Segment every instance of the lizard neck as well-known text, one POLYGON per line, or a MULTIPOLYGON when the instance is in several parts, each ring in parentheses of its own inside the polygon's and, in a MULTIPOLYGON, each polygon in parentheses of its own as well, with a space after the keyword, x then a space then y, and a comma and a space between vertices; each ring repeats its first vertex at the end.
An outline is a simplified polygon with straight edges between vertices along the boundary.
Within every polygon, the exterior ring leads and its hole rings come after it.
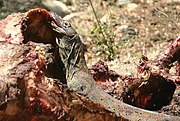
POLYGON ((88 70, 84 56, 83 44, 80 39, 79 35, 76 35, 72 38, 66 36, 62 38, 61 39, 59 42, 59 50, 60 56, 65 66, 66 71, 66 75, 67 83, 68 87, 73 90, 78 92, 79 93, 86 95, 90 90, 88 89, 92 89, 90 87, 95 84, 95 82, 92 77, 88 70))
POLYGON ((60 56, 65 66, 67 75, 68 76, 72 75, 75 72, 73 71, 84 70, 88 70, 84 56, 83 44, 80 39, 79 35, 75 35, 75 36, 71 38, 72 37, 66 37, 68 36, 63 37, 59 42, 59 50, 60 56))

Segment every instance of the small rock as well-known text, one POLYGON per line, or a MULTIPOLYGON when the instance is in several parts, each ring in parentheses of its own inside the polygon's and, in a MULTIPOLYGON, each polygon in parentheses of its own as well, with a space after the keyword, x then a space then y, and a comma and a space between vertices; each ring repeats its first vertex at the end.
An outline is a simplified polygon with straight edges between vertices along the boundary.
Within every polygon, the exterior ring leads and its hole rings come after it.
POLYGON ((136 31, 132 28, 131 27, 127 28, 127 29, 123 34, 121 38, 121 40, 124 40, 125 42, 130 40, 130 39, 136 35, 136 31))
POLYGON ((56 12, 56 13, 62 17, 63 17, 71 13, 71 12, 65 4, 60 1, 54 0, 42 0, 42 4, 52 11, 56 12))
POLYGON ((126 30, 128 27, 128 25, 122 25, 118 28, 121 30, 126 30))
POLYGON ((154 3, 154 0, 148 0, 145 2, 151 5, 154 3))
POLYGON ((131 0, 117 0, 116 5, 121 7, 121 6, 131 3, 131 0))
POLYGON ((163 0, 160 2, 167 4, 169 4, 175 2, 179 2, 180 4, 180 1, 178 0, 163 0))
POLYGON ((134 3, 130 3, 128 4, 127 4, 126 8, 128 12, 131 12, 137 10, 138 6, 138 5, 134 3))
POLYGON ((71 5, 75 3, 75 0, 61 0, 61 2, 65 3, 67 5, 71 5))

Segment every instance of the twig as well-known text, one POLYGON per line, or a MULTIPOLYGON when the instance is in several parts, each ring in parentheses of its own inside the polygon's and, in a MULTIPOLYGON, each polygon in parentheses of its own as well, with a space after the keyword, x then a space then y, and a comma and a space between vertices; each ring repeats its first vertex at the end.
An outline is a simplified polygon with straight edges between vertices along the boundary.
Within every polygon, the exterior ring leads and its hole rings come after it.
POLYGON ((177 27, 178 32, 180 32, 180 30, 177 23, 170 17, 168 17, 170 16, 160 10, 159 8, 155 8, 155 10, 165 16, 173 22, 177 27))
POLYGON ((105 41, 106 38, 103 30, 100 23, 101 23, 97 16, 96 12, 91 0, 89 0, 89 2, 91 6, 96 19, 98 25, 100 30, 102 33, 103 38, 105 41))

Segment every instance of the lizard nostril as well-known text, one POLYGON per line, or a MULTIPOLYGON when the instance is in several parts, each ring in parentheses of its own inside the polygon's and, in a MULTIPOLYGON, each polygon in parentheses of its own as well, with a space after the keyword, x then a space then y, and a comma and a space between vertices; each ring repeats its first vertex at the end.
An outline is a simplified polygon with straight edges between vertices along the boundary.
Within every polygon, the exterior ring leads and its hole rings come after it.
POLYGON ((62 23, 64 23, 64 27, 68 27, 66 28, 71 27, 71 24, 69 22, 65 21, 62 23))

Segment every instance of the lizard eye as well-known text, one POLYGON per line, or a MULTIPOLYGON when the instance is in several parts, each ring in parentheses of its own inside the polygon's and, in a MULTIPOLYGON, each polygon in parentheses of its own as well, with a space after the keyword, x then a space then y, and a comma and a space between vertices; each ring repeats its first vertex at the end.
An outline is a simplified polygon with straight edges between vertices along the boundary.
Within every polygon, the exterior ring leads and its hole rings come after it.
POLYGON ((65 21, 63 21, 63 26, 67 28, 72 26, 71 25, 69 22, 65 21))

